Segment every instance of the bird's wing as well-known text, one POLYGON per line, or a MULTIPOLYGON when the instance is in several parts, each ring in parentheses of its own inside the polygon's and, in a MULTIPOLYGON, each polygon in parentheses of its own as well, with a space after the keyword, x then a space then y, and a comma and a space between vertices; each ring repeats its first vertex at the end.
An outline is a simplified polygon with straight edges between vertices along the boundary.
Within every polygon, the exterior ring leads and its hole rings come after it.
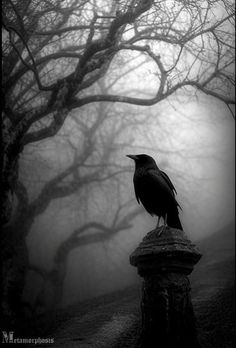
POLYGON ((178 202, 176 201, 175 196, 173 191, 177 192, 176 191, 173 184, 172 183, 167 174, 160 170, 149 170, 149 175, 153 177, 152 178, 158 182, 158 186, 162 188, 169 196, 169 197, 172 196, 177 206, 179 206, 181 210, 183 210, 182 209, 178 202))
POLYGON ((163 171, 160 171, 161 174, 165 181, 168 185, 171 190, 175 192, 176 195, 177 193, 177 192, 175 188, 167 174, 163 171))
MULTIPOLYGON (((171 190, 173 195, 175 194, 173 193, 174 191, 176 195, 177 193, 177 192, 175 188, 170 179, 166 173, 162 171, 160 171, 162 176, 162 177, 168 185, 171 190)), ((181 210, 182 210, 182 209, 178 202, 177 203, 177 204, 181 210)))
POLYGON ((153 215, 158 215, 162 213, 163 209, 166 209, 168 205, 172 206, 178 206, 178 202, 175 199, 174 193, 170 186, 164 177, 159 169, 155 168, 156 169, 148 169, 139 173, 135 173, 134 178, 134 183, 135 193, 137 201, 142 203, 147 212, 153 215))
POLYGON ((165 177, 162 173, 164 172, 161 172, 163 171, 150 169, 149 171, 148 169, 148 174, 149 178, 154 186, 153 188, 156 189, 165 191, 165 192, 173 197, 174 197, 173 190, 165 177))
POLYGON ((135 194, 138 204, 140 204, 140 200, 139 197, 136 186, 135 184, 134 187, 135 194))

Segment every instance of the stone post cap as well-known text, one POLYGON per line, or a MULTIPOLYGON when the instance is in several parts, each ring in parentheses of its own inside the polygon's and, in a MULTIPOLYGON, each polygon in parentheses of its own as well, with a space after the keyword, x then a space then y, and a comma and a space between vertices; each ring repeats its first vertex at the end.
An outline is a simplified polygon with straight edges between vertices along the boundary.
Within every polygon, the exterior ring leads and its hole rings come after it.
POLYGON ((162 226, 151 231, 145 236, 140 244, 130 256, 130 264, 138 268, 138 273, 142 276, 150 274, 168 272, 182 273, 187 275, 191 273, 195 264, 199 261, 202 255, 194 244, 189 240, 187 238, 185 234, 182 230, 172 228, 167 226, 165 230, 159 236, 162 226))

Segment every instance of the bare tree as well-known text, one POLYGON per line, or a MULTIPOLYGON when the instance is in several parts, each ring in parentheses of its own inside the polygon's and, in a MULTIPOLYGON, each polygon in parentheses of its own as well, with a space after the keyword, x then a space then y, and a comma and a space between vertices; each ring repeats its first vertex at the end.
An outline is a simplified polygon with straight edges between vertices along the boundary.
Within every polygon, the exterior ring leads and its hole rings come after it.
MULTIPOLYGON (((85 179, 77 168, 82 168, 91 149, 81 147, 82 158, 75 157, 70 167, 60 173, 44 186, 39 195, 33 202, 29 202, 26 189, 19 179, 19 157, 26 146, 54 136, 61 130, 68 116, 76 109, 78 121, 86 105, 97 102, 118 102, 145 106, 157 104, 183 88, 189 93, 199 90, 221 100, 229 106, 234 103, 232 88, 234 83, 233 66, 234 61, 233 30, 234 7, 230 1, 176 1, 172 2, 147 0, 111 1, 102 0, 66 1, 51 0, 39 1, 28 0, 23 2, 18 0, 3 1, 3 117, 2 170, 3 189, 2 194, 2 220, 5 226, 2 244, 5 276, 9 278, 9 270, 22 264, 22 272, 18 271, 20 288, 22 287, 24 269, 28 263, 25 239, 34 218, 45 210, 52 198, 64 197, 88 182, 103 180, 108 174, 101 171, 90 170, 85 179), (123 72, 119 67, 119 59, 123 58, 123 64, 129 65, 126 52, 138 53, 150 62, 155 70, 149 73, 153 84, 152 96, 148 98, 142 93, 143 85, 139 91, 138 96, 121 95, 117 83, 123 72), (19 203, 13 217, 12 214, 14 193, 19 203), (105 92, 99 90, 98 82, 102 79, 106 86, 105 92), (10 255, 15 254, 16 248, 24 256, 13 259, 10 255), (116 76, 113 67, 118 67, 116 76), (65 181, 70 177, 69 184, 65 181)), ((96 128, 96 121, 87 131, 87 139, 89 143, 96 128)), ((17 298, 14 294, 20 293, 15 286, 6 297, 17 298)))
MULTIPOLYGON (((116 186, 119 191, 123 175, 130 171, 130 167, 117 163, 115 159, 116 151, 126 144, 120 141, 120 136, 133 124, 121 116, 111 115, 103 103, 96 105, 90 118, 84 117, 77 118, 72 116, 73 120, 67 129, 59 137, 71 154, 70 159, 66 158, 65 163, 58 174, 58 168, 53 169, 53 174, 45 177, 38 167, 37 176, 41 178, 39 188, 32 188, 28 185, 27 176, 32 180, 32 172, 27 173, 27 169, 21 170, 20 176, 22 180, 18 180, 16 191, 18 201, 12 221, 3 230, 3 239, 5 255, 4 267, 6 280, 3 300, 5 304, 16 308, 20 307, 24 284, 23 280, 28 270, 34 270, 42 276, 44 281, 52 284, 55 293, 53 305, 59 304, 62 297, 64 281, 67 269, 67 261, 71 251, 83 245, 95 243, 110 239, 118 232, 131 227, 132 220, 142 211, 128 202, 128 197, 121 198, 120 194, 115 197, 113 207, 109 209, 109 217, 108 221, 91 220, 91 216, 86 219, 83 208, 91 206, 92 192, 101 189, 108 192, 110 197, 116 186), (52 200, 61 199, 72 195, 78 195, 79 207, 78 215, 80 216, 79 227, 72 232, 59 246, 55 256, 53 270, 47 271, 30 264, 26 243, 26 239, 36 218, 47 210, 52 200), (14 267, 8 262, 14 260, 14 267), (32 190, 37 192, 32 194, 32 190), (85 232, 94 232, 88 234, 85 232)), ((32 154, 23 156, 35 164, 35 149, 32 154)), ((42 303, 43 292, 39 292, 38 301, 42 303)), ((106 193, 101 196, 101 201, 106 200, 106 193)))
MULTIPOLYGON (((41 268, 35 265, 28 264, 27 269, 37 272, 43 279, 43 287, 50 283, 54 291, 53 301, 50 305, 54 306, 60 304, 62 299, 64 283, 66 275, 68 259, 71 251, 85 245, 101 242, 111 239, 114 235, 123 230, 131 228, 133 219, 141 213, 142 209, 131 202, 127 194, 122 194, 122 187, 126 178, 125 173, 130 172, 130 167, 116 163, 116 151, 122 146, 126 146, 126 143, 120 142, 120 136, 133 124, 126 121, 124 123, 124 118, 117 116, 112 118, 109 112, 105 110, 103 102, 97 108, 98 115, 93 122, 88 125, 81 120, 74 119, 79 128, 77 132, 82 131, 84 136, 83 147, 80 140, 80 147, 76 142, 74 137, 69 136, 65 138, 73 155, 73 162, 62 171, 51 179, 46 181, 36 199, 28 204, 27 208, 28 212, 25 216, 25 221, 30 219, 30 223, 26 225, 28 229, 23 232, 25 237, 29 232, 33 222, 38 215, 46 211, 49 204, 52 200, 58 199, 72 195, 78 194, 79 208, 79 227, 74 230, 60 244, 53 259, 53 267, 48 271, 41 268), (99 207, 102 211, 100 220, 96 219, 93 220, 91 216, 85 217, 84 207, 88 210, 94 198, 92 194, 95 190, 95 196, 98 189, 99 201, 99 207), (109 206, 109 212, 107 212, 107 208, 101 209, 105 202, 108 196, 113 198, 113 206, 108 202, 106 206, 109 206), (108 128, 104 123, 108 122, 108 128), (108 217, 105 222, 104 216, 108 217), (102 195, 100 189, 103 191, 102 195)), ((44 288, 38 294, 36 301, 34 311, 38 303, 42 304, 44 300, 44 288)), ((92 216, 96 210, 93 207, 92 216)), ((15 226, 10 228, 16 229, 16 224, 15 226)))
POLYGON ((11 205, 10 198, 16 186, 18 156, 27 144, 55 135, 63 125, 66 118, 71 110, 96 101, 122 102, 143 105, 152 105, 166 98, 181 88, 194 87, 221 100, 229 105, 235 101, 225 88, 233 83, 232 65, 234 61, 233 44, 233 3, 219 1, 171 2, 146 0, 110 2, 106 1, 86 1, 78 2, 73 0, 69 2, 61 1, 27 1, 23 3, 19 1, 3 1, 3 72, 4 110, 3 123, 4 127, 3 138, 3 181, 4 185, 3 198, 3 221, 7 222, 11 214, 11 205), (138 98, 109 94, 97 94, 95 84, 101 77, 109 75, 109 66, 119 52, 127 50, 140 52, 150 58, 156 65, 156 92, 151 99, 138 98))

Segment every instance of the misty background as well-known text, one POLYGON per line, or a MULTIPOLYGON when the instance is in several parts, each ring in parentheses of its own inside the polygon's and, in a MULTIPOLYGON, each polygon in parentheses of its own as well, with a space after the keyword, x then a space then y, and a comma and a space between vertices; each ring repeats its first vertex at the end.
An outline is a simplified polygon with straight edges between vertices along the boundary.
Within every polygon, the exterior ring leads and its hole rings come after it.
POLYGON ((6 273, 6 284, 13 268, 12 287, 6 289, 6 301, 13 313, 16 306, 9 306, 13 287, 19 304, 22 290, 24 300, 36 314, 58 306, 64 306, 120 289, 141 281, 136 270, 129 263, 129 256, 146 234, 156 226, 156 218, 151 216, 136 202, 133 185, 134 163, 125 155, 145 153, 153 157, 159 167, 167 173, 177 190, 177 199, 182 208, 180 218, 187 237, 196 243, 234 223, 235 201, 235 178, 234 41, 233 4, 229 1, 177 1, 109 0, 24 1, 3 2, 4 18, 3 34, 4 130, 5 159, 6 167, 3 171, 6 186, 5 199, 6 273), (9 249, 13 263, 9 266, 9 249))
MULTIPOLYGON (((234 219, 235 157, 234 135, 235 137, 234 121, 226 106, 214 98, 202 96, 190 101, 181 95, 179 100, 164 101, 160 105, 152 107, 123 107, 125 113, 132 112, 143 120, 141 125, 132 124, 130 128, 122 134, 121 132, 114 156, 114 163, 130 166, 128 174, 121 173, 118 180, 122 180, 124 190, 130 200, 134 199, 133 178, 133 166, 125 155, 131 153, 146 153, 154 157, 157 162, 169 175, 177 190, 177 198, 182 208, 180 215, 187 237, 194 241, 210 235, 226 226, 234 219)), ((149 230, 153 229, 156 223, 156 218, 152 217, 142 207, 142 214, 132 221, 132 228, 119 232, 110 239, 90 245, 81 246, 71 251, 68 260, 63 299, 64 305, 92 297, 127 286, 139 280, 135 270, 129 263, 129 255, 149 230)), ((86 191, 84 197, 76 194, 66 198, 53 201, 45 212, 36 219, 27 240, 30 252, 31 263, 47 270, 53 267, 53 258, 59 245, 81 222, 81 208, 84 208, 91 219, 105 220, 109 214, 109 204, 113 205, 117 198, 114 187, 110 187, 107 193, 100 192, 94 195, 93 188, 86 191)), ((42 142, 39 157, 31 159, 31 149, 22 160, 22 166, 27 167, 27 173, 22 171, 22 179, 32 186, 32 195, 35 194, 38 185, 45 180, 43 176, 69 165, 70 146, 65 145, 65 132, 61 133, 52 140, 42 142)), ((28 282, 28 292, 35 297, 42 283, 42 278, 31 273, 28 282)), ((66 124, 70 132, 70 126, 70 117, 66 124)), ((97 164, 95 159, 89 165, 97 164)), ((77 137, 76 130, 73 137, 77 137)), ((67 136, 72 137, 71 133, 67 136)))

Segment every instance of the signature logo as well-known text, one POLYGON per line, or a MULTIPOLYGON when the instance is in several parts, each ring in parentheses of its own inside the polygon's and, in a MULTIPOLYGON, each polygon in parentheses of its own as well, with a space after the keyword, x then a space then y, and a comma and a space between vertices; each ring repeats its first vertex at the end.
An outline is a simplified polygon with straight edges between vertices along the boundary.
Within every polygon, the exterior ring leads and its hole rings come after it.
POLYGON ((2 331, 2 343, 14 343, 13 334, 14 336, 14 331, 11 331, 7 333, 6 331, 2 331))
POLYGON ((54 338, 39 338, 41 337, 35 338, 18 338, 20 337, 15 338, 14 335, 14 331, 8 331, 10 332, 4 331, 2 331, 2 343, 23 343, 23 344, 32 343, 37 344, 54 343, 54 338))

